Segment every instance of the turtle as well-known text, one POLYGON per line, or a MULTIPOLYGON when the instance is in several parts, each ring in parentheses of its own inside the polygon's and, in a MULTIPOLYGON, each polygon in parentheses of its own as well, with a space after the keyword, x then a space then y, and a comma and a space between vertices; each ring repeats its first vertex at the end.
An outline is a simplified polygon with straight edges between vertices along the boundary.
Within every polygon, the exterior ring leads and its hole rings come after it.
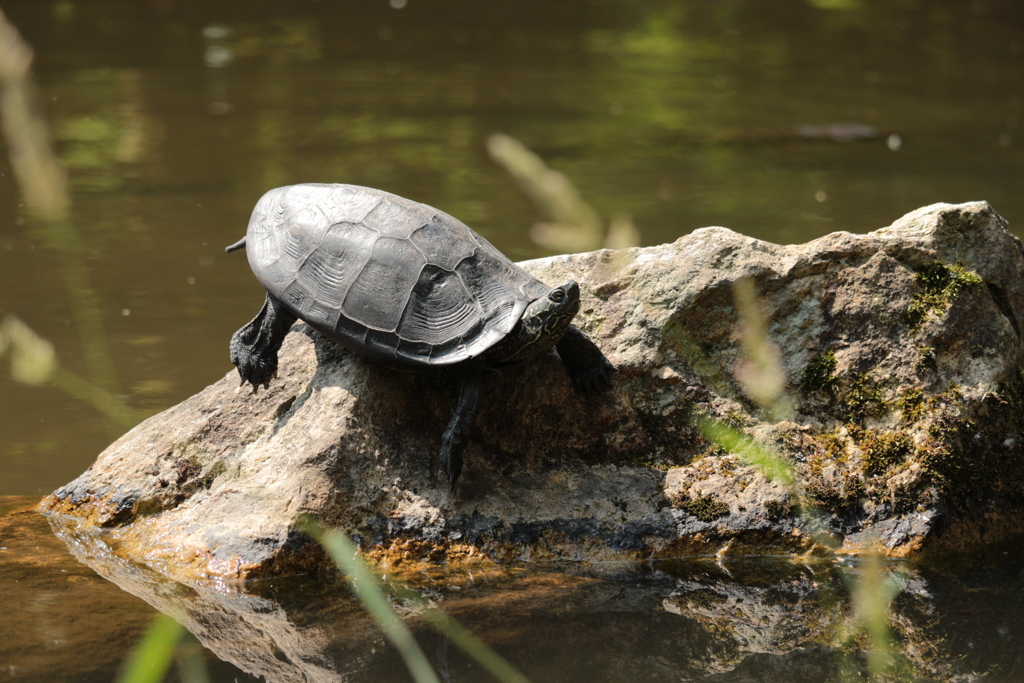
POLYGON ((268 293, 258 316, 231 336, 230 355, 244 386, 247 381, 255 392, 276 376, 278 351, 293 323, 300 318, 325 337, 380 365, 404 372, 443 371, 453 389, 452 417, 442 436, 439 464, 452 487, 462 471, 462 457, 484 394, 486 376, 555 349, 576 388, 591 394, 609 388, 614 367, 589 337, 571 322, 580 307, 580 287, 573 279, 552 288, 526 272, 462 222, 438 209, 377 189, 345 184, 299 184, 272 189, 264 194, 254 208, 245 237, 225 249, 229 252, 245 248, 253 273, 268 293))

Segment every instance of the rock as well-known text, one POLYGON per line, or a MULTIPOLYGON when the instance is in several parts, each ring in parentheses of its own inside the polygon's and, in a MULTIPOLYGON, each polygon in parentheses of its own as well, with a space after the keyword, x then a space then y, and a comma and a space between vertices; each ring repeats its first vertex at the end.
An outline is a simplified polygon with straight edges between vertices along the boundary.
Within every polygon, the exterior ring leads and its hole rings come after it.
POLYGON ((296 325, 282 349, 279 379, 257 394, 239 386, 235 371, 183 403, 147 420, 109 447, 88 471, 44 500, 43 508, 102 530, 117 552, 177 577, 249 578, 320 567, 326 560, 294 524, 302 512, 350 532, 366 556, 384 568, 438 561, 613 560, 691 555, 820 553, 829 533, 850 553, 873 547, 895 557, 940 552, 1001 538, 1024 522, 1024 390, 1020 328, 1024 313, 1024 248, 989 205, 980 203, 926 206, 867 236, 837 232, 803 245, 783 246, 755 240, 723 228, 704 228, 664 246, 553 257, 521 264, 545 282, 579 279, 585 296, 578 322, 618 368, 613 391, 594 399, 578 396, 553 355, 492 379, 460 483, 451 493, 433 464, 448 415, 448 395, 424 376, 409 376, 377 367, 296 325), (733 287, 740 280, 753 281, 785 376, 791 411, 758 407, 735 376, 746 361, 733 287), (698 426, 710 418, 731 426, 790 465, 798 479, 793 488, 708 439, 698 426))

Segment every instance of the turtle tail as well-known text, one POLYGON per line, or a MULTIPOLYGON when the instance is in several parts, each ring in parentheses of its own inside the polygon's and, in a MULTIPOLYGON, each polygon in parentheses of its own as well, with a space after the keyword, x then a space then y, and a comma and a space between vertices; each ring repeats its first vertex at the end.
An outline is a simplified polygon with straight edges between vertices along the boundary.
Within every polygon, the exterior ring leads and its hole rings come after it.
POLYGON ((232 245, 225 248, 225 252, 228 253, 245 248, 246 244, 246 237, 244 237, 232 245))

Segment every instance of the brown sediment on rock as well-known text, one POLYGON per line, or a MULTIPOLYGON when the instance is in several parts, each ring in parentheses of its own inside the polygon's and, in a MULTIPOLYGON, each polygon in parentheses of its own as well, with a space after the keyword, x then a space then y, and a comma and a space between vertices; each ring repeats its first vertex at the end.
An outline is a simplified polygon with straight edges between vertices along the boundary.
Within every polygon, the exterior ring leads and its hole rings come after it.
POLYGON ((544 282, 580 281, 584 297, 577 321, 618 368, 613 389, 599 398, 577 395, 555 356, 544 357, 491 379, 460 483, 452 492, 434 470, 450 397, 427 377, 397 374, 351 355, 299 323, 282 347, 278 379, 256 394, 241 388, 233 371, 197 395, 139 425, 106 450, 86 473, 45 499, 43 509, 99 529, 117 552, 180 577, 209 576, 238 579, 317 570, 327 559, 295 525, 302 513, 349 532, 366 557, 381 565, 564 560, 595 561, 726 554, 799 555, 820 553, 822 534, 834 536, 849 553, 872 547, 892 556, 914 556, 996 540, 1014 531, 1024 508, 1024 344, 1024 248, 987 203, 927 206, 872 234, 835 233, 806 244, 785 246, 758 241, 723 228, 705 228, 662 246, 554 257, 521 264, 544 282), (778 348, 794 409, 783 421, 758 408, 734 377, 744 355, 732 287, 740 278, 755 282, 770 338, 778 348), (696 422, 707 417, 728 424, 786 462, 798 476, 797 488, 788 488, 703 435, 696 422), (815 507, 817 523, 800 513, 806 505, 815 507))

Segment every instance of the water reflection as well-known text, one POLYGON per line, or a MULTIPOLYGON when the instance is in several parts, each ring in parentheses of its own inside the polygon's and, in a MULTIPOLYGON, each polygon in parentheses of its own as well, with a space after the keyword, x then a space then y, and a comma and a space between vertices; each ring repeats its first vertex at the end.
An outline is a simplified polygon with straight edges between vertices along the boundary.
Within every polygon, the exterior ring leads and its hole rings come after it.
MULTIPOLYGON (((836 681, 843 670, 858 672, 866 665, 859 641, 847 642, 842 638, 852 614, 842 575, 863 571, 859 566, 752 559, 719 563, 712 559, 637 565, 565 565, 447 571, 443 568, 402 576, 402 580, 486 641, 533 681, 836 681)), ((234 586, 214 583, 186 586, 115 557, 97 536, 79 535, 66 523, 50 520, 75 557, 102 576, 185 625, 216 656, 250 674, 274 681, 408 681, 400 660, 341 583, 298 577, 234 586)), ((917 568, 892 563, 884 571, 900 573, 902 589, 890 616, 899 680, 967 680, 984 673, 988 680, 1012 680, 1022 669, 1021 652, 1013 646, 1024 633, 1020 552, 1012 556, 998 551, 954 566, 917 568)), ((444 680, 480 680, 479 670, 454 645, 428 627, 411 604, 395 604, 444 680)))
MULTIPOLYGON (((38 497, 0 497, 0 585, 3 591, 3 617, 0 621, 0 680, 22 683, 73 683, 109 683, 156 613, 152 608, 102 578, 70 556, 65 545, 53 536, 46 521, 34 511, 38 497)), ((209 655, 207 665, 213 680, 249 680, 241 671, 209 655)))

